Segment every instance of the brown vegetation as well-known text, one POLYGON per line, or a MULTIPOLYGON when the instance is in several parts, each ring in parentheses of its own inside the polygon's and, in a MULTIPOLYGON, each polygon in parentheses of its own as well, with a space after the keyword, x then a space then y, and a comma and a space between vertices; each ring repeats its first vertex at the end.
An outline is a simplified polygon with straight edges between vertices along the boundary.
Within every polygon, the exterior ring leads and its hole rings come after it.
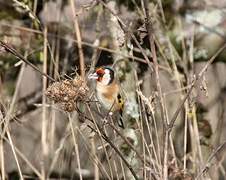
POLYGON ((226 179, 226 163, 225 159, 226 139, 225 105, 226 69, 225 63, 226 51, 225 35, 226 17, 222 8, 226 5, 225 0, 213 1, 207 1, 159 0, 155 1, 143 0, 139 1, 135 0, 68 0, 44 1, 16 0, 8 1, 0 0, 0 118, 1 122, 0 151, 0 173, 1 179, 96 179, 124 179, 128 180, 137 179, 176 180, 205 179, 226 179), (117 126, 117 114, 109 115, 110 110, 105 110, 98 101, 95 95, 94 84, 87 79, 88 74, 94 71, 96 67, 105 65, 113 67, 117 75, 125 102, 123 117, 125 130, 117 126))

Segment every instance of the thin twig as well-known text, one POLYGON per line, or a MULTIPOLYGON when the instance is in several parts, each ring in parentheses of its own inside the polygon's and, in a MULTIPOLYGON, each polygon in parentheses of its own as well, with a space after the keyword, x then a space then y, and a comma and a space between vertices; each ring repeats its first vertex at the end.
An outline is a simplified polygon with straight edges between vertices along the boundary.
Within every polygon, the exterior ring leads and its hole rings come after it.
MULTIPOLYGON (((93 44, 83 41, 81 41, 81 44, 84 46, 93 47, 91 48, 102 50, 111 53, 117 54, 121 56, 126 58, 131 59, 131 58, 138 62, 147 64, 147 58, 146 60, 142 58, 134 56, 126 55, 115 50, 100 46, 97 46, 93 44)), ((28 31, 34 33, 36 33, 42 35, 44 34, 41 31, 19 26, 4 24, 5 23, 0 23, 0 25, 6 26, 8 27, 12 27, 18 29, 25 30, 23 31, 28 31)), ((67 41, 71 41, 77 43, 78 43, 78 41, 74 39, 64 37, 50 33, 48 33, 48 36, 51 37, 58 38, 67 41)), ((169 68, 165 67, 166 66, 159 65, 159 68, 168 72, 169 72, 169 68)), ((145 51, 141 51, 140 49, 140 51, 144 57, 147 57, 147 54, 146 56, 145 51)), ((136 36, 132 36, 136 41, 136 44, 137 46, 139 43, 135 37, 136 36)), ((140 44, 139 47, 139 49, 141 48, 140 44)), ((151 64, 153 63, 151 62, 150 62, 151 64)))
MULTIPOLYGON (((104 129, 102 129, 98 127, 98 130, 94 129, 92 126, 88 125, 86 126, 88 127, 96 133, 100 135, 108 144, 109 142, 109 144, 115 151, 120 157, 125 164, 129 169, 135 179, 137 180, 139 179, 132 167, 129 162, 125 159, 123 155, 120 151, 113 143, 108 137, 103 130, 104 129)), ((89 114, 90 112, 92 116, 92 113, 89 106, 87 106, 89 111, 89 114)), ((90 121, 93 122, 93 120, 90 121)))
POLYGON ((103 0, 98 0, 98 2, 99 2, 117 19, 119 24, 121 28, 124 32, 126 34, 130 35, 132 39, 133 39, 135 43, 140 50, 146 62, 151 70, 152 70, 152 63, 150 62, 148 57, 145 51, 141 46, 139 42, 133 33, 128 31, 127 29, 129 28, 125 25, 125 23, 116 15, 118 14, 115 14, 113 10, 110 8, 108 6, 103 0))
MULTIPOLYGON (((98 180, 103 178, 106 179, 106 178, 108 179, 112 179, 114 178, 110 178, 110 177, 107 172, 106 167, 105 168, 102 162, 101 164, 101 159, 100 161, 97 155, 98 154, 94 154, 90 151, 92 151, 92 147, 90 147, 90 145, 87 141, 86 143, 86 138, 80 129, 78 129, 78 131, 83 139, 83 141, 82 141, 86 150, 87 151, 89 155, 89 159, 93 161, 95 165, 93 166, 95 166, 99 169, 96 170, 100 170, 101 174, 102 174, 102 178, 100 177, 99 177, 100 175, 98 174, 98 180), (104 178, 103 175, 106 174, 106 175, 104 178)), ((96 172, 94 172, 94 178, 96 178, 97 176, 96 177, 96 172)), ((93 140, 93 137, 92 138, 93 140)), ((99 174, 99 171, 98 172, 99 174)))
MULTIPOLYGON (((125 136, 111 123, 105 123, 107 124, 118 134, 131 149, 136 153, 138 157, 141 161, 143 164, 144 162, 144 161, 141 155, 140 154, 133 146, 125 136)), ((88 117, 83 114, 81 113, 83 112, 79 112, 82 116, 92 122, 92 120, 88 118, 88 117)), ((106 117, 102 116, 101 114, 95 111, 99 116, 104 119, 108 117, 106 117)), ((144 165, 150 166, 150 164, 148 161, 147 164, 144 165)))
POLYGON ((212 160, 217 154, 220 150, 226 147, 226 141, 224 142, 216 149, 215 149, 209 157, 207 161, 205 166, 204 167, 198 174, 195 179, 197 180, 199 177, 209 169, 210 164, 209 164, 212 160))
POLYGON ((9 143, 10 145, 15 159, 19 174, 21 180, 23 180, 24 179, 22 173, 20 165, 17 157, 14 145, 9 131, 7 127, 6 133, 9 140, 9 143))
MULTIPOLYGON (((125 142, 136 154, 143 164, 144 162, 145 164, 144 160, 140 154, 129 141, 112 123, 108 123, 108 126, 109 124, 111 128, 122 138, 125 142)), ((150 166, 150 164, 148 161, 146 165, 149 166, 150 166)))
MULTIPOLYGON (((47 112, 46 103, 47 99, 46 98, 45 93, 47 86, 47 80, 46 76, 43 76, 42 81, 42 112, 41 135, 42 153, 42 162, 41 166, 42 178, 43 180, 46 179, 45 165, 46 161, 46 157, 48 157, 48 150, 47 135, 47 112)), ((43 62, 43 73, 46 74, 47 70, 47 33, 48 31, 46 27, 44 29, 44 42, 43 57, 44 55, 43 62)))
POLYGON ((46 74, 38 69, 36 66, 27 60, 19 53, 13 48, 11 47, 6 43, 1 40, 0 41, 0 46, 4 47, 6 51, 7 51, 13 55, 20 60, 24 62, 30 66, 35 70, 41 74, 42 75, 46 77, 50 80, 54 82, 57 81, 51 77, 47 74, 46 74))
POLYGON ((79 179, 82 180, 83 178, 82 179, 81 168, 80 159, 78 145, 77 138, 77 134, 74 130, 71 116, 69 113, 68 117, 70 126, 71 134, 72 132, 72 137, 74 145, 76 156, 77 163, 79 172, 79 179))
POLYGON ((15 105, 17 101, 19 92, 19 88, 21 84, 23 75, 24 73, 25 67, 25 63, 23 63, 20 70, 16 84, 16 87, 14 92, 13 97, 10 104, 9 110, 8 110, 4 119, 4 125, 1 133, 1 137, 2 139, 5 135, 6 130, 7 131, 9 125, 10 119, 11 121, 11 116, 13 113, 15 106, 15 105))
MULTIPOLYGON (((25 156, 14 144, 15 153, 16 152, 21 159, 25 162, 26 162, 26 163, 37 176, 40 180, 42 176, 41 174, 34 166, 25 156)), ((10 140, 4 137, 4 139, 3 137, 4 141, 6 141, 10 146, 10 140)))
MULTIPOLYGON (((97 122, 94 117, 89 106, 87 105, 88 110, 90 113, 92 119, 89 119, 90 122, 92 122, 97 130, 99 136, 101 141, 101 144, 104 150, 105 155, 106 155, 107 162, 109 169, 111 178, 110 176, 109 179, 112 179, 113 178, 113 174, 112 167, 111 168, 109 153, 107 151, 106 147, 104 145, 104 140, 101 135, 101 133, 99 129, 100 129, 99 124, 98 126, 97 122)), ((101 116, 102 119, 104 119, 106 118, 101 116)), ((103 133, 105 134, 104 130, 103 133)))
POLYGON ((185 102, 190 95, 193 89, 197 83, 199 79, 201 79, 204 74, 208 68, 213 62, 216 58, 226 47, 226 42, 214 55, 210 58, 203 68, 199 73, 196 77, 195 75, 193 82, 192 81, 191 86, 188 91, 186 95, 178 107, 173 116, 168 127, 169 132, 171 131, 180 112, 183 108, 185 102))
POLYGON ((1 166, 1 178, 4 179, 5 179, 5 163, 4 150, 4 146, 3 139, 0 139, 0 152, 1 166))
MULTIPOLYGON (((136 174, 135 172, 129 163, 124 157, 122 153, 120 151, 111 141, 105 134, 101 133, 102 138, 107 142, 110 144, 110 145, 120 157, 129 169, 132 174, 136 180, 140 180, 139 179, 136 174)), ((94 128, 89 125, 86 125, 91 129, 96 133, 97 133, 97 129, 96 131, 94 128)), ((102 131, 101 128, 100 130, 102 131)))
POLYGON ((70 2, 72 10, 74 21, 74 27, 76 34, 76 38, 78 42, 78 47, 79 57, 80 69, 80 73, 82 78, 85 78, 85 71, 84 56, 82 48, 82 46, 81 41, 82 43, 80 28, 79 29, 78 17, 76 16, 75 7, 75 2, 74 0, 70 0, 70 2))
POLYGON ((98 158, 96 154, 96 146, 94 138, 91 138, 91 152, 94 157, 92 158, 94 158, 93 163, 94 173, 94 177, 95 179, 93 180, 99 180, 99 175, 100 177, 99 173, 98 162, 97 160, 98 158))
POLYGON ((158 65, 156 52, 154 38, 152 25, 151 27, 151 20, 149 16, 149 4, 147 0, 141 0, 143 1, 145 18, 146 18, 145 22, 146 28, 148 33, 149 41, 151 48, 152 56, 154 67, 155 76, 157 89, 159 97, 160 107, 161 115, 163 126, 163 134, 164 144, 163 151, 164 149, 163 158, 163 178, 164 180, 168 179, 168 163, 167 165, 168 159, 168 146, 169 136, 167 130, 166 132, 167 120, 166 112, 165 108, 163 98, 162 88, 161 87, 159 75, 159 69, 158 65))

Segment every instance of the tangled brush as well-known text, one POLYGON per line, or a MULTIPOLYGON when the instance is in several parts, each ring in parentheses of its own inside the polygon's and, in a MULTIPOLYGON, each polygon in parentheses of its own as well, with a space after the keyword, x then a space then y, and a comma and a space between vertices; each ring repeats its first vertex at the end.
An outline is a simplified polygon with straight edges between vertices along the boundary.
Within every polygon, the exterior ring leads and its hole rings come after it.
POLYGON ((56 103, 59 103, 65 111, 70 112, 74 111, 76 108, 76 102, 81 101, 85 101, 85 100, 87 97, 89 89, 86 83, 80 76, 76 76, 73 80, 66 80, 58 82, 56 82, 49 86, 45 93, 48 98, 52 100, 56 103))

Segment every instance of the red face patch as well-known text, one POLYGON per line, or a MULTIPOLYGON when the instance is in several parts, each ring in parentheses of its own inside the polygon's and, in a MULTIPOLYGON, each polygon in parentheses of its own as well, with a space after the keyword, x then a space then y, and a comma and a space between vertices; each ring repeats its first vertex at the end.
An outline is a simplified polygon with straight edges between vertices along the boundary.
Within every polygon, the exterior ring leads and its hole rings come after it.
POLYGON ((97 70, 96 68, 96 73, 101 76, 105 75, 103 74, 105 73, 103 68, 98 68, 97 70))
POLYGON ((103 68, 100 68, 96 69, 96 74, 98 75, 98 79, 96 80, 101 81, 103 76, 105 73, 104 69, 103 68))

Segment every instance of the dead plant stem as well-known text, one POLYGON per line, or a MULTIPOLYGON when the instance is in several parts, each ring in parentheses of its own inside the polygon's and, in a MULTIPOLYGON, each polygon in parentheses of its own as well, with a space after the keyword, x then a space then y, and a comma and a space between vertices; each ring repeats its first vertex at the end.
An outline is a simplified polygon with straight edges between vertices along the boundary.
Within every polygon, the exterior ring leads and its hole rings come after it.
MULTIPOLYGON (((47 86, 47 78, 44 76, 43 75, 42 82, 42 93, 43 91, 42 100, 42 126, 41 135, 42 153, 42 166, 41 164, 42 179, 44 180, 46 179, 45 166, 45 161, 47 156, 48 158, 48 152, 47 135, 47 112, 46 103, 47 99, 46 98, 45 93, 47 86)), ((47 74, 47 31, 48 31, 46 27, 44 29, 44 41, 43 60, 43 73, 47 74)))
MULTIPOLYGON (((109 144, 120 157, 130 171, 133 176, 136 180, 140 180, 139 179, 132 167, 129 163, 124 157, 123 155, 118 148, 114 145, 112 141, 107 137, 102 129, 98 127, 98 130, 96 130, 92 127, 89 125, 87 125, 87 126, 102 137, 105 141, 109 143, 109 144)), ((92 114, 91 110, 90 110, 89 106, 87 106, 90 114, 92 114)))
POLYGON ((102 133, 106 134, 103 132, 103 129, 101 133, 99 126, 97 125, 99 124, 97 124, 95 119, 93 115, 89 106, 87 104, 87 108, 89 112, 92 119, 91 120, 91 121, 94 125, 97 130, 96 131, 96 132, 100 138, 101 142, 102 147, 103 145, 104 150, 107 160, 108 165, 110 170, 110 177, 108 173, 107 175, 109 180, 110 179, 113 179, 113 174, 112 169, 110 163, 110 159, 106 149, 104 145, 104 141, 103 143, 104 138, 102 137, 102 133))
POLYGON ((5 179, 5 164, 4 151, 4 147, 3 140, 1 137, 0 142, 0 155, 1 159, 0 157, 1 163, 1 178, 4 179, 5 179))
POLYGON ((191 83, 191 87, 189 88, 187 93, 184 98, 181 102, 174 114, 168 126, 169 131, 171 131, 180 112, 183 108, 185 101, 187 100, 196 84, 202 77, 207 70, 210 65, 211 64, 212 64, 215 59, 226 47, 226 42, 214 55, 210 58, 202 69, 196 77, 195 75, 193 82, 191 83))
MULTIPOLYGON (((76 156, 77 163, 79 172, 79 179, 82 180, 83 178, 82 179, 81 169, 80 158, 79 154, 78 143, 76 137, 77 137, 76 133, 77 134, 74 129, 73 126, 71 115, 69 113, 68 117, 70 126, 71 134, 72 132, 72 137, 74 145, 76 156)), ((77 132, 77 128, 76 126, 76 130, 77 132)), ((77 114, 76 114, 77 116, 79 115, 77 114)))
MULTIPOLYGON (((40 180, 42 176, 41 174, 32 164, 25 156, 14 144, 14 149, 15 151, 21 159, 25 162, 26 162, 26 163, 37 176, 40 180)), ((6 141, 10 146, 10 142, 9 139, 5 138, 4 137, 4 141, 6 141)))
POLYGON ((166 112, 164 104, 163 96, 160 82, 159 73, 159 69, 158 65, 156 52, 154 38, 152 27, 150 23, 151 23, 151 20, 149 16, 149 4, 147 0, 142 0, 143 2, 144 8, 143 6, 145 17, 145 25, 148 33, 149 41, 151 49, 155 75, 156 83, 159 99, 161 115, 163 127, 163 137, 164 141, 163 148, 163 179, 166 180, 168 179, 168 152, 169 136, 170 138, 169 133, 166 129, 167 125, 168 125, 167 121, 166 112))
POLYGON ((204 175, 202 174, 204 173, 209 169, 210 163, 215 156, 216 156, 218 152, 222 150, 222 149, 226 147, 226 141, 225 141, 213 151, 209 157, 205 165, 201 171, 199 172, 195 178, 195 180, 197 180, 200 176, 204 175))
POLYGON ((20 165, 16 154, 14 145, 9 131, 7 127, 6 133, 9 140, 10 145, 15 159, 19 174, 21 180, 23 180, 24 179, 22 173, 20 165))
POLYGON ((82 47, 82 43, 81 43, 82 41, 80 29, 78 20, 78 16, 76 15, 75 8, 75 2, 74 0, 70 0, 70 2, 72 10, 74 21, 74 27, 76 35, 76 38, 78 42, 78 47, 79 57, 80 69, 80 73, 82 78, 85 78, 85 71, 84 56, 82 47))
POLYGON ((4 47, 6 51, 7 51, 13 55, 20 60, 24 62, 28 65, 31 66, 31 67, 42 75, 46 77, 50 80, 54 82, 57 81, 51 77, 47 74, 39 70, 37 67, 27 60, 13 48, 11 47, 6 43, 0 40, 0 46, 4 47))

